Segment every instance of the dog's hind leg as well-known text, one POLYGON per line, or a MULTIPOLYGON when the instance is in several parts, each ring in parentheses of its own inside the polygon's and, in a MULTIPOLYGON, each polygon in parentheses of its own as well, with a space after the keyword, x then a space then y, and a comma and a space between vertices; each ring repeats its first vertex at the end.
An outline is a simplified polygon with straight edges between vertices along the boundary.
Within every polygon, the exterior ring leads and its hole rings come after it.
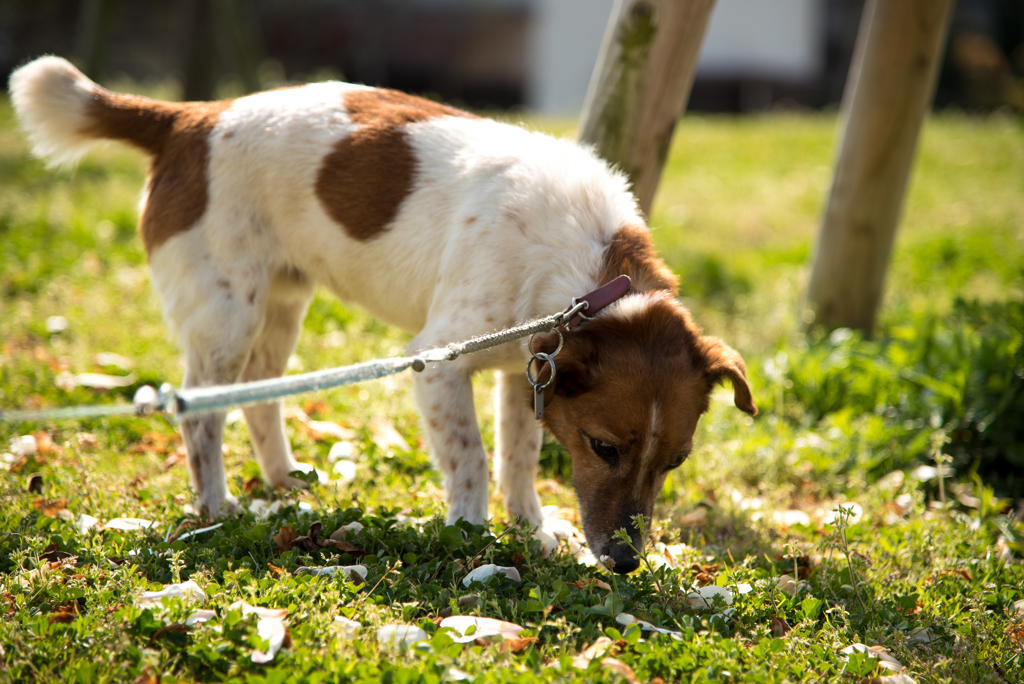
MULTIPOLYGON (((284 374, 288 359, 295 347, 313 290, 312 282, 296 275, 278 277, 266 305, 263 327, 251 351, 242 376, 243 382, 278 377, 284 374), (279 286, 282 278, 289 278, 291 282, 285 287, 279 286)), ((303 466, 294 459, 285 433, 281 400, 245 407, 244 413, 255 452, 265 481, 270 487, 285 486, 304 486, 299 480, 289 477, 289 473, 296 470, 310 470, 309 466, 303 466)))
MULTIPOLYGON (((251 342, 257 329, 258 321, 240 311, 224 307, 212 307, 191 317, 191 321, 204 320, 210 327, 195 324, 182 336, 186 351, 185 388, 234 383, 240 375, 248 355, 251 342)), ((187 453, 187 464, 193 486, 198 496, 198 512, 204 516, 216 516, 233 513, 238 501, 228 493, 223 461, 222 448, 225 412, 221 411, 184 417, 181 427, 187 453)))
POLYGON ((520 373, 497 372, 495 392, 495 477, 499 491, 504 497, 507 510, 538 526, 542 524, 541 502, 537 493, 535 482, 542 436, 540 425, 534 417, 532 408, 528 400, 530 387, 520 373))

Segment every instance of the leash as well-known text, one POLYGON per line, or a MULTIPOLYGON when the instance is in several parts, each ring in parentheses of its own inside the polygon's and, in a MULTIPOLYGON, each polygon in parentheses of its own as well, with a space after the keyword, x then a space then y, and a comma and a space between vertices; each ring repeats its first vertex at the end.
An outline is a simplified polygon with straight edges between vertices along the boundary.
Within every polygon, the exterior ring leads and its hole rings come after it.
POLYGON ((543 390, 553 382, 555 371, 554 358, 563 345, 561 328, 572 329, 629 291, 630 283, 628 276, 622 275, 583 297, 574 298, 565 310, 515 327, 449 344, 445 347, 425 350, 415 355, 376 360, 313 372, 239 384, 175 389, 165 382, 158 391, 150 385, 141 386, 134 395, 132 404, 90 405, 50 409, 0 411, 0 422, 32 422, 125 415, 147 416, 159 413, 170 415, 179 420, 187 416, 262 403, 287 396, 352 384, 396 374, 410 368, 417 372, 423 371, 427 364, 454 360, 463 354, 474 353, 529 336, 531 357, 527 370, 528 381, 534 386, 535 410, 538 419, 543 417, 543 390), (554 331, 559 335, 559 347, 551 354, 533 352, 533 339, 537 334, 554 331), (530 364, 535 359, 551 364, 551 373, 546 382, 539 385, 530 373, 530 364))

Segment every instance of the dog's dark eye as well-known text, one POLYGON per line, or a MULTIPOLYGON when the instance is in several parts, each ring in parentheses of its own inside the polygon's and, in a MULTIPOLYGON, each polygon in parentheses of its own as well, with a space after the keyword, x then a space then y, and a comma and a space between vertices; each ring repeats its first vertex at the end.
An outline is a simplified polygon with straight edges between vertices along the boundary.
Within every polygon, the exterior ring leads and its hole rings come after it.
POLYGON ((666 468, 666 471, 670 471, 678 468, 685 462, 689 455, 688 453, 681 453, 676 455, 666 468))
POLYGON ((590 444, 595 454, 610 464, 615 465, 619 457, 619 451, 617 447, 607 442, 594 438, 590 438, 590 444))

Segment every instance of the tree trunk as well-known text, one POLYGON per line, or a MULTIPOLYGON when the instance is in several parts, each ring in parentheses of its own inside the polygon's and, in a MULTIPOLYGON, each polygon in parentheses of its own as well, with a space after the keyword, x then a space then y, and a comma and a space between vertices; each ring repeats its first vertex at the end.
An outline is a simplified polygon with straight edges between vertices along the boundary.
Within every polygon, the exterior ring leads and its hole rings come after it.
POLYGON ((616 0, 589 88, 580 125, 580 140, 594 145, 601 156, 621 168, 630 178, 642 211, 649 213, 668 151, 676 122, 682 113, 690 93, 702 43, 715 0, 616 0))
POLYGON ((953 0, 870 0, 865 7, 841 109, 839 151, 808 290, 804 322, 825 328, 852 327, 870 336, 883 289, 884 280, 913 160, 919 131, 931 102, 952 12, 953 0))

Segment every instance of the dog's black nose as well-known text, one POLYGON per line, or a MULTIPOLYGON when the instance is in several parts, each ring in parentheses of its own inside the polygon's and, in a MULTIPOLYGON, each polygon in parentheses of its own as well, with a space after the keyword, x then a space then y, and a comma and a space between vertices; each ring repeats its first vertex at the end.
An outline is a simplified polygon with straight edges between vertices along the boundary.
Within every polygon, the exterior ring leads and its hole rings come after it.
POLYGON ((609 553, 615 564, 613 570, 619 574, 627 574, 637 569, 640 561, 630 548, 620 543, 613 543, 609 553))

